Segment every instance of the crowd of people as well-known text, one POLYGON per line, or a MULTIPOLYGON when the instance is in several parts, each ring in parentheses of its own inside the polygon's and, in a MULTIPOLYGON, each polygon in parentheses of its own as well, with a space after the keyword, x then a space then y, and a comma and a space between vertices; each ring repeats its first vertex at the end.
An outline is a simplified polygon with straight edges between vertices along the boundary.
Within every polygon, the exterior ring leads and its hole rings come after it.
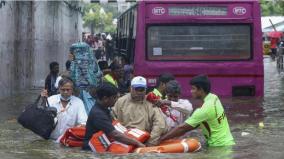
POLYGON ((234 145, 234 140, 231 134, 228 122, 222 105, 217 95, 211 93, 211 85, 208 77, 204 75, 197 76, 190 80, 192 97, 203 101, 203 105, 194 111, 189 100, 181 98, 181 87, 179 83, 171 73, 162 73, 157 79, 157 86, 150 92, 146 80, 143 76, 133 76, 133 70, 128 62, 118 62, 114 60, 109 66, 106 62, 100 65, 102 73, 102 81, 98 85, 90 91, 91 98, 93 98, 94 102, 89 112, 84 107, 84 103, 76 93, 76 87, 73 80, 70 77, 70 66, 75 57, 71 57, 66 63, 66 70, 59 74, 59 64, 55 62, 50 63, 50 72, 46 79, 45 86, 46 89, 41 92, 41 95, 47 97, 51 106, 56 108, 58 112, 58 123, 53 131, 50 138, 56 140, 69 128, 79 126, 86 126, 86 131, 83 148, 86 150, 90 149, 88 143, 93 134, 99 131, 103 131, 108 136, 120 142, 138 147, 153 146, 157 145, 164 140, 179 137, 192 130, 201 127, 203 133, 207 141, 207 146, 227 146, 234 145), (118 120, 121 124, 127 128, 136 128, 150 133, 150 138, 144 143, 135 140, 116 130, 112 124, 113 119, 118 120), (154 102, 147 98, 155 97, 154 102))
POLYGON ((83 33, 82 36, 82 41, 87 43, 89 46, 93 48, 95 55, 96 59, 99 61, 107 61, 112 60, 114 55, 113 54, 113 41, 114 43, 112 36, 109 34, 104 33, 92 34, 83 33))

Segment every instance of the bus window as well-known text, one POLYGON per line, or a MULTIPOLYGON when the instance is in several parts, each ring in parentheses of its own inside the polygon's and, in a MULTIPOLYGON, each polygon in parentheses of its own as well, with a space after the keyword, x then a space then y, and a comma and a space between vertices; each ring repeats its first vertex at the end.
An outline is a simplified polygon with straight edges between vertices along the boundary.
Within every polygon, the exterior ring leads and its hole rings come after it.
POLYGON ((135 40, 136 36, 136 32, 137 16, 137 10, 136 6, 134 6, 131 8, 124 14, 119 17, 119 20, 118 27, 119 25, 118 32, 122 34, 118 34, 118 36, 117 41, 120 42, 117 46, 118 51, 120 56, 125 56, 130 63, 133 63, 134 61, 135 40))
POLYGON ((251 28, 249 24, 239 25, 241 24, 218 24, 220 25, 212 24, 202 24, 198 25, 166 25, 168 26, 158 25, 148 26, 147 31, 147 50, 148 60, 204 60, 208 61, 212 60, 216 61, 221 60, 247 60, 251 59, 252 55, 251 44, 251 28))
POLYGON ((135 39, 136 37, 136 32, 137 18, 137 11, 135 8, 133 15, 133 21, 134 19, 133 26, 133 37, 131 38, 135 39))

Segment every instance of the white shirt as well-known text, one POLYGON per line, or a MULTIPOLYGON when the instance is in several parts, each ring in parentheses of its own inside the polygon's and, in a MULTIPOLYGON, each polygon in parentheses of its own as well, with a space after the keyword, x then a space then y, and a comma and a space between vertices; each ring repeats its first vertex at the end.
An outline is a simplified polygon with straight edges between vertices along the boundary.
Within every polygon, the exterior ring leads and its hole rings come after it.
POLYGON ((48 98, 48 101, 51 107, 55 107, 57 110, 57 117, 58 121, 56 126, 52 133, 51 134, 50 138, 56 140, 62 135, 64 134, 67 129, 81 124, 86 124, 87 118, 87 114, 85 110, 84 105, 81 99, 77 97, 73 96, 71 96, 71 98, 69 102, 64 109, 63 106, 62 106, 60 98, 60 94, 56 95, 54 95, 48 98))
POLYGON ((57 88, 58 90, 59 82, 62 78, 62 76, 58 76, 54 85, 56 89, 57 88))
MULTIPOLYGON (((182 113, 177 110, 171 109, 170 111, 172 115, 176 117, 177 118, 177 122, 174 122, 171 118, 166 116, 165 114, 164 117, 169 128, 171 129, 175 127, 184 122, 187 117, 182 114, 182 113)), ((186 110, 191 114, 193 110, 192 105, 188 100, 184 99, 179 99, 178 102, 171 101, 171 107, 175 107, 182 108, 186 110)))

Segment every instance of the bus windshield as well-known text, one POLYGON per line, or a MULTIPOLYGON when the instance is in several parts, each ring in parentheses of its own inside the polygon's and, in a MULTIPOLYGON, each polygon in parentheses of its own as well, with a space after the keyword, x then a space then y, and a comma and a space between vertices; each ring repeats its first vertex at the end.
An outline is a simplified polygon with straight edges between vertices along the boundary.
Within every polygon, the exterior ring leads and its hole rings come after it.
POLYGON ((148 26, 147 31, 147 55, 148 60, 201 60, 215 61, 222 60, 247 60, 251 59, 252 55, 251 44, 251 26, 248 24, 199 24, 197 25, 154 25, 148 26))

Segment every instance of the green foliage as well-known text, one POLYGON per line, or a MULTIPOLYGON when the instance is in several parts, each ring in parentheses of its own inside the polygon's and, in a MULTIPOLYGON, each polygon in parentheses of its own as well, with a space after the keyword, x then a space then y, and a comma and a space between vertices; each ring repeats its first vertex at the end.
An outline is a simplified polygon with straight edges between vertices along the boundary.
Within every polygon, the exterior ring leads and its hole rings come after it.
POLYGON ((94 28, 98 28, 102 30, 104 32, 115 32, 117 27, 112 24, 113 18, 113 13, 104 9, 100 4, 94 3, 90 3, 92 4, 86 4, 84 10, 83 16, 84 24, 85 28, 87 26, 91 27, 92 33, 93 33, 94 28), (102 8, 105 12, 103 13, 101 12, 102 8))
POLYGON ((116 31, 116 26, 113 25, 109 25, 105 27, 104 32, 113 33, 117 32, 116 31))
POLYGON ((279 16, 284 15, 284 1, 282 0, 276 0, 272 1, 270 0, 271 1, 265 0, 260 0, 262 11, 262 16, 274 16, 278 15, 279 16))
POLYGON ((110 12, 113 14, 113 18, 117 18, 119 15, 119 13, 117 7, 117 3, 108 3, 104 4, 101 4, 101 5, 107 13, 110 12))

